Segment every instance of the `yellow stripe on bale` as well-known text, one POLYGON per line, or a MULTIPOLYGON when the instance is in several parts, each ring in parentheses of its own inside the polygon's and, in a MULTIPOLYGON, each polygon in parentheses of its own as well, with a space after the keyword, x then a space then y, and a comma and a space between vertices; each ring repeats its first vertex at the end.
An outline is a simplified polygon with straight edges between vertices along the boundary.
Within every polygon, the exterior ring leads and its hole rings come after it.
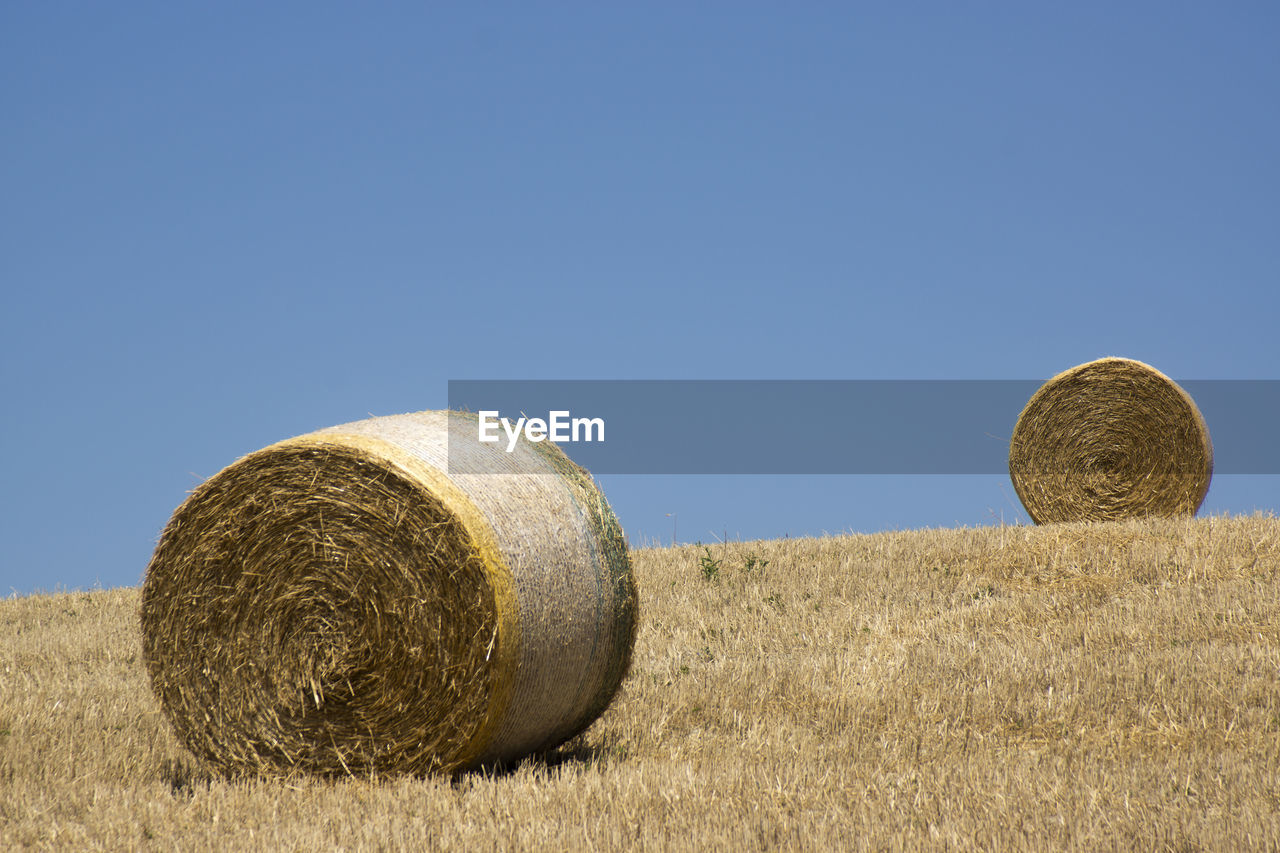
POLYGON ((1012 482, 1030 517, 1037 523, 1114 520, 1147 516, 1193 516, 1207 494, 1213 466, 1213 451, 1209 431, 1195 403, 1183 389, 1155 368, 1132 359, 1104 358, 1074 367, 1050 379, 1031 397, 1019 417, 1010 442, 1009 467, 1012 482))
POLYGON ((183 743, 212 766, 227 773, 451 772, 481 763, 509 760, 559 744, 588 726, 609 703, 628 668, 636 627, 636 591, 621 528, 590 477, 552 445, 518 444, 513 453, 476 442, 476 420, 456 413, 426 412, 360 421, 284 441, 240 459, 195 490, 170 520, 148 567, 141 608, 145 658, 155 694, 183 743))

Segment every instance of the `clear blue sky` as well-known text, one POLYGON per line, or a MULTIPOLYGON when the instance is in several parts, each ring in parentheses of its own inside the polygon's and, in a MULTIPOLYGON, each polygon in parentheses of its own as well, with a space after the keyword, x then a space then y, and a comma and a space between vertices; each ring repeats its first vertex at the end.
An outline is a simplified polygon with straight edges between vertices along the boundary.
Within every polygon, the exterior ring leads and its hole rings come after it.
MULTIPOLYGON (((445 406, 449 378, 1042 378, 1102 354, 1137 357, 1178 378, 1280 378, 1280 8, 1272 3, 650 3, 426 4, 422 3, 5 3, 0 10, 0 432, 6 455, 0 501, 0 591, 137 584, 162 526, 189 489, 239 456, 278 439, 365 416, 445 406)), ((752 538, 1026 519, 1005 477, 670 477, 602 478, 632 540, 669 539, 675 512, 681 539, 752 538)), ((1278 477, 1216 477, 1204 512, 1245 512, 1280 505, 1278 477)))

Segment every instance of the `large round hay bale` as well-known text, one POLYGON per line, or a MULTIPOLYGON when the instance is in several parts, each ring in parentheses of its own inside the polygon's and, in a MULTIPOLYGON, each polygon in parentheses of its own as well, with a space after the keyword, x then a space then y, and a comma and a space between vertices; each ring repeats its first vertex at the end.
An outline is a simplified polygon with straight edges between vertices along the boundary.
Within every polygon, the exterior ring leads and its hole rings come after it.
POLYGON ((1009 469, 1014 486, 1030 517, 1037 523, 1112 520, 1153 515, 1165 516, 1194 515, 1206 495, 1212 473, 1213 453, 1208 429, 1195 403, 1183 389, 1152 366, 1127 358, 1104 358, 1074 367, 1050 379, 1033 395, 1018 418, 1010 444, 1009 469))
POLYGON ((425 412, 360 421, 287 440, 241 458, 196 489, 171 517, 147 570, 140 607, 145 661, 159 702, 183 744, 222 772, 349 774, 450 771, 517 758, 553 747, 585 729, 609 704, 628 668, 636 628, 637 594, 621 527, 593 481, 552 443, 520 442, 513 451, 477 441, 476 420, 457 413, 425 412))

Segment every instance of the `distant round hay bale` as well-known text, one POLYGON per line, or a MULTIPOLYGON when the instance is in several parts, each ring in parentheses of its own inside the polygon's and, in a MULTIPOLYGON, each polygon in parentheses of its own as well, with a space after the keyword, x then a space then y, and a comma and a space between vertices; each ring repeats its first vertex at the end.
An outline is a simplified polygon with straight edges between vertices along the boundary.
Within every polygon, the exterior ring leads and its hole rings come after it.
POLYGON ((1132 359, 1104 358, 1074 367, 1052 378, 1033 395, 1018 418, 1010 444, 1009 467, 1012 482, 1030 517, 1037 523, 1114 520, 1152 515, 1165 516, 1194 515, 1207 493, 1213 466, 1213 450, 1208 429, 1195 403, 1183 389, 1153 367, 1132 359))
POLYGON ((196 489, 171 517, 147 570, 140 606, 145 660, 158 701, 184 745, 221 772, 350 774, 451 772, 549 749, 582 731, 607 707, 627 670, 635 637, 637 601, 629 555, 616 517, 590 477, 550 442, 520 442, 513 451, 477 441, 476 418, 455 413, 425 412, 360 421, 287 440, 243 457, 196 489))

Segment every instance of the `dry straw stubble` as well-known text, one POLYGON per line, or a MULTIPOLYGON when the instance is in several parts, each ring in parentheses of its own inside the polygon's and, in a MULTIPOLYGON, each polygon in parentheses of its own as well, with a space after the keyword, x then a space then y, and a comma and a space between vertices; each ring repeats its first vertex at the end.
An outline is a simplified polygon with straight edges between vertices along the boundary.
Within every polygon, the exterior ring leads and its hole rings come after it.
POLYGON ((1117 520, 1147 516, 1187 516, 1195 514, 1207 492, 1213 468, 1213 451, 1209 431, 1195 403, 1183 389, 1155 368, 1134 359, 1104 358, 1071 368, 1047 381, 1029 400, 1019 417, 1010 443, 1009 466, 1011 479, 1028 514, 1036 523, 1117 520))
POLYGON ((137 589, 0 599, 0 849, 457 850, 1280 850, 1280 697, 1280 519, 1211 518, 911 531, 713 546, 724 567, 714 582, 703 581, 696 547, 633 551, 643 619, 626 685, 598 722, 547 759, 522 762, 513 772, 369 779, 225 780, 196 765, 160 714, 137 653, 137 589))
POLYGON ((475 419, 457 413, 427 412, 360 421, 280 442, 233 463, 193 492, 169 521, 147 571, 141 609, 145 657, 153 688, 184 746, 222 772, 360 774, 364 773, 453 771, 553 747, 586 728, 606 708, 627 670, 636 627, 636 591, 622 531, 595 483, 553 445, 518 444, 512 454, 476 441, 475 419))

